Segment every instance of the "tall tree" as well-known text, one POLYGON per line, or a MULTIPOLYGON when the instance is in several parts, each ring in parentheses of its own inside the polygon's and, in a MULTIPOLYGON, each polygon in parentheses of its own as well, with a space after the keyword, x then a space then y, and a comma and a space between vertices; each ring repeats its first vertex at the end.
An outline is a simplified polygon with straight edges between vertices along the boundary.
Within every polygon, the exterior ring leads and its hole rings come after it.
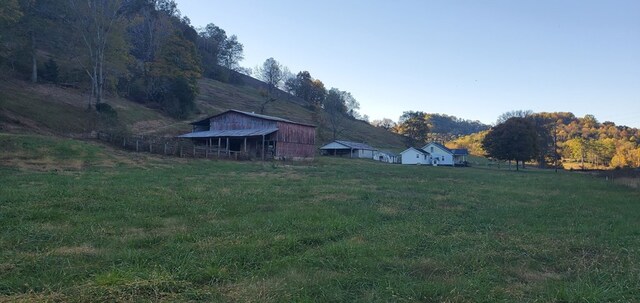
POLYGON ((271 57, 266 59, 264 63, 260 66, 256 67, 255 72, 257 77, 268 85, 268 93, 271 94, 278 87, 279 87, 284 78, 284 68, 278 61, 271 57))
POLYGON ((427 122, 425 118, 426 114, 421 111, 405 111, 401 117, 400 115, 399 121, 396 127, 396 132, 404 136, 408 146, 414 146, 417 144, 422 144, 426 142, 428 137, 429 129, 427 122))
POLYGON ((121 22, 124 11, 123 6, 124 0, 69 0, 71 9, 76 26, 76 32, 80 35, 81 43, 84 45, 86 61, 78 61, 80 62, 91 81, 91 95, 95 100, 95 104, 100 104, 103 100, 103 96, 106 74, 106 70, 105 66, 108 61, 108 51, 116 39, 120 40, 124 40, 124 28, 121 22))
POLYGON ((261 93, 264 100, 260 108, 260 113, 264 113, 266 105, 277 100, 275 96, 274 92, 283 80, 284 76, 284 68, 278 61, 271 57, 270 57, 260 66, 256 67, 256 74, 258 78, 267 84, 267 90, 261 93))
POLYGON ((324 103, 324 109, 327 115, 330 128, 332 132, 332 139, 336 140, 338 136, 343 129, 342 127, 346 117, 345 117, 347 109, 346 104, 344 97, 346 92, 341 91, 336 88, 331 88, 327 93, 324 103))
POLYGON ((286 83, 286 88, 288 91, 296 96, 301 98, 309 103, 314 106, 321 107, 327 92, 325 87, 321 80, 312 78, 308 71, 301 71, 294 78, 290 78, 286 83))
POLYGON ((503 123, 499 124, 491 129, 482 141, 482 146, 489 156, 501 160, 515 160, 517 170, 518 168, 518 163, 522 162, 524 168, 524 162, 533 159, 538 151, 537 140, 537 135, 533 123, 528 119, 520 117, 511 117, 503 123))
POLYGON ((219 58, 218 64, 230 70, 238 71, 239 66, 239 62, 244 59, 243 49, 243 45, 239 42, 236 35, 233 35, 223 41, 219 58))

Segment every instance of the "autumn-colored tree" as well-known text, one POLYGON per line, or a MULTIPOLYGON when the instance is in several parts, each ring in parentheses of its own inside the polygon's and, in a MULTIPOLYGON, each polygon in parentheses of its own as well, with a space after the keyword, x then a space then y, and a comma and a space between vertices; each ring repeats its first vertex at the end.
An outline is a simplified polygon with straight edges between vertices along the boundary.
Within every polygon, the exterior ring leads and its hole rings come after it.
POLYGON ((429 129, 427 122, 425 118, 426 114, 421 111, 405 111, 400 117, 397 125, 395 131, 405 137, 405 143, 409 146, 413 146, 425 143, 428 137, 429 129))

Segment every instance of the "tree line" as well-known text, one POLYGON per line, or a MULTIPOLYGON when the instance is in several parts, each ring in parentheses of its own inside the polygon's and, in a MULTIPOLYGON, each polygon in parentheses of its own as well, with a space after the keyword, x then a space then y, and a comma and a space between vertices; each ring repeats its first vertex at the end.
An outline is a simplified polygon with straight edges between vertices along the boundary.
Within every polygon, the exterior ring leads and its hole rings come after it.
POLYGON ((522 163, 526 161, 534 161, 541 167, 555 166, 559 164, 583 169, 592 168, 607 168, 640 167, 640 130, 616 124, 608 121, 600 123, 593 115, 578 117, 571 113, 564 112, 548 113, 535 113, 531 111, 513 111, 501 115, 495 125, 490 130, 459 138, 449 143, 453 146, 468 148, 472 154, 489 156, 500 160, 512 160, 522 163))
POLYGON ((233 71, 244 71, 238 64, 243 58, 243 46, 235 35, 230 35, 212 23, 201 29, 194 28, 186 16, 182 16, 174 0, 2 0, 0 12, 0 69, 29 79, 33 82, 47 82, 86 89, 89 93, 88 108, 107 111, 113 111, 105 101, 106 94, 116 94, 143 103, 157 106, 171 116, 184 118, 195 109, 195 98, 198 92, 197 79, 206 76, 226 82, 235 82, 233 71))
POLYGON ((485 130, 490 127, 478 121, 467 120, 445 114, 427 113, 420 111, 405 111, 396 122, 388 118, 384 118, 379 120, 374 120, 370 123, 374 126, 394 132, 401 135, 405 138, 405 144, 408 146, 414 146, 421 145, 427 142, 432 141, 444 142, 453 140, 462 136, 467 135, 485 130))

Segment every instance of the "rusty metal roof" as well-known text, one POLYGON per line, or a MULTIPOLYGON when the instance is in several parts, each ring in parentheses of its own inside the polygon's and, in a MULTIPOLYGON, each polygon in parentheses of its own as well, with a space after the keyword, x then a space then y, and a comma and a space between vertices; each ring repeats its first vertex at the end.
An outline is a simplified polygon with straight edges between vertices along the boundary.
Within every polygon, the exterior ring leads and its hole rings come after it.
POLYGON ((237 110, 228 110, 219 114, 213 115, 201 120, 189 123, 193 125, 203 124, 207 124, 209 119, 226 114, 230 112, 233 112, 253 117, 261 119, 273 121, 277 121, 289 123, 301 125, 305 126, 316 127, 315 125, 297 122, 277 117, 259 114, 237 110))
POLYGON ((199 138, 222 137, 243 137, 260 136, 270 134, 278 130, 278 128, 265 128, 261 129, 248 129, 226 130, 216 130, 195 132, 184 134, 177 137, 184 138, 199 138))

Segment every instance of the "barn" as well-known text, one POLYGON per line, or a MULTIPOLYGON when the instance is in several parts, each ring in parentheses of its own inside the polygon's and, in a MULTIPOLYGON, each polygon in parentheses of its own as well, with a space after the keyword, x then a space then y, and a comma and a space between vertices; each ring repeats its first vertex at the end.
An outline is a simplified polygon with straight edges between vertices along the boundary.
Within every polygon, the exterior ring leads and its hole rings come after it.
POLYGON ((364 143, 354 142, 340 140, 336 140, 325 145, 320 148, 321 152, 325 155, 344 156, 348 156, 352 158, 360 158, 373 159, 374 157, 374 153, 378 150, 364 143))
POLYGON ((286 119, 236 110, 229 110, 192 123, 193 131, 178 137, 192 139, 196 144, 206 146, 215 151, 229 154, 234 153, 241 154, 251 158, 270 159, 268 158, 299 160, 313 159, 315 152, 315 142, 316 126, 308 124, 295 122, 286 119))

